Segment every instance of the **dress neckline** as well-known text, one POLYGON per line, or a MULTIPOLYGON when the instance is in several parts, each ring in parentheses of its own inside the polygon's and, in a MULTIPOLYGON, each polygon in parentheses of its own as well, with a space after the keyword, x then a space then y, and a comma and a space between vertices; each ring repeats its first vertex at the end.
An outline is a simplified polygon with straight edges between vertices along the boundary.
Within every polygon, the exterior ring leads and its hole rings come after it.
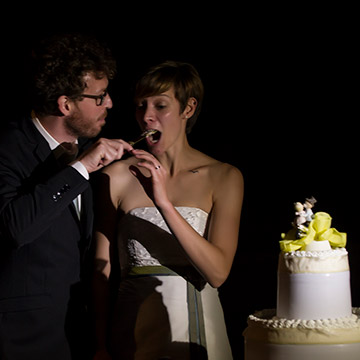
MULTIPOLYGON (((208 213, 202 209, 197 207, 185 206, 175 206, 175 209, 190 209, 202 212, 204 214, 207 216, 210 214, 208 213)), ((160 211, 154 206, 146 206, 142 207, 136 207, 132 209, 127 213, 130 214, 136 211, 137 210, 150 209, 154 209, 158 212, 160 211)))

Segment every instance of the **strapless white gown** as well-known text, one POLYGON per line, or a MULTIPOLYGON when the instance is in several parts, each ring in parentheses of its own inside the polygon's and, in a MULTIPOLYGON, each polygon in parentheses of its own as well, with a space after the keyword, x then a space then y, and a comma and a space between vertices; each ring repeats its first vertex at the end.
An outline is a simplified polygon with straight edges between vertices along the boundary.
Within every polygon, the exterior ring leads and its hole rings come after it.
MULTIPOLYGON (((143 360, 173 359, 183 360, 192 359, 227 360, 232 359, 223 313, 217 290, 208 285, 191 265, 179 244, 171 234, 159 211, 153 207, 134 209, 120 220, 118 234, 118 250, 121 272, 121 281, 118 291, 111 333, 111 343, 114 359, 126 360, 130 359, 143 360)), ((203 235, 206 230, 208 214, 200 209, 189 207, 177 207, 177 210, 198 233, 203 235)))

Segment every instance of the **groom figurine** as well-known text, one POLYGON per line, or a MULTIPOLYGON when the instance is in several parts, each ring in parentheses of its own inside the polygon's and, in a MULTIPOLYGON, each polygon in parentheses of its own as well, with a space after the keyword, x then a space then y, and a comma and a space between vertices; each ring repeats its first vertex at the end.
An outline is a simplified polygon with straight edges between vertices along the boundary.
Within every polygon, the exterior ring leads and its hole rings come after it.
POLYGON ((84 265, 92 231, 92 199, 89 181, 89 174, 121 158, 124 152, 133 150, 129 144, 121 140, 100 139, 86 149, 82 149, 83 139, 97 137, 105 123, 107 112, 113 105, 107 89, 109 80, 113 78, 115 71, 115 63, 108 49, 94 39, 79 35, 62 35, 45 41, 34 53, 34 65, 32 115, 16 121, 11 121, 0 136, 0 359, 15 360, 65 360, 83 358, 75 352, 79 350, 84 354, 89 345, 81 342, 86 326, 83 285, 84 265))

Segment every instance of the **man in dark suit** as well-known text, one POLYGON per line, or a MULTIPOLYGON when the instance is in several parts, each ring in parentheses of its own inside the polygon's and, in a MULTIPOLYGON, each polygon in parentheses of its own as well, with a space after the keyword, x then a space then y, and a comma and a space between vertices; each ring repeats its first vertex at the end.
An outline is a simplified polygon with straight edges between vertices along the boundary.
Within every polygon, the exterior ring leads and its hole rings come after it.
POLYGON ((115 73, 115 63, 108 50, 95 40, 76 35, 64 35, 46 42, 35 53, 34 99, 32 116, 10 123, 0 136, 0 360, 63 360, 83 358, 75 355, 76 349, 85 354, 87 349, 81 347, 82 328, 87 326, 82 321, 83 292, 82 288, 83 264, 89 246, 92 229, 92 203, 89 174, 121 158, 124 152, 133 149, 129 144, 121 140, 100 139, 77 155, 76 145, 82 146, 82 138, 92 138, 98 135, 105 122, 107 112, 112 106, 112 101, 107 91, 108 83, 115 73), (73 160, 61 161, 68 155, 73 155, 73 160))

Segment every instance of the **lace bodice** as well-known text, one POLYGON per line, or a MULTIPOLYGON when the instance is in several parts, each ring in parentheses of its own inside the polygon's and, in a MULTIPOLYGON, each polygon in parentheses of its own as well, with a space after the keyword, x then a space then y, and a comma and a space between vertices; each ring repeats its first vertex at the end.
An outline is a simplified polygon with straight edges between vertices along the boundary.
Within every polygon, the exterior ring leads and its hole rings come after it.
MULTIPOLYGON (((142 208, 137 208, 132 210, 122 218, 119 224, 118 235, 118 245, 120 262, 122 273, 126 273, 129 268, 143 266, 187 266, 189 263, 181 247, 170 231, 160 212, 154 207, 146 207, 142 208)), ((200 209, 191 207, 176 207, 176 209, 181 215, 200 235, 204 234, 206 227, 208 215, 206 212, 200 209)))
MULTIPOLYGON (((176 209, 180 214, 200 235, 204 234, 208 214, 204 211, 198 208, 188 207, 176 207, 176 209)), ((157 226, 170 233, 170 231, 159 211, 154 207, 145 207, 143 208, 137 208, 130 211, 130 214, 142 219, 146 220, 157 226)))

